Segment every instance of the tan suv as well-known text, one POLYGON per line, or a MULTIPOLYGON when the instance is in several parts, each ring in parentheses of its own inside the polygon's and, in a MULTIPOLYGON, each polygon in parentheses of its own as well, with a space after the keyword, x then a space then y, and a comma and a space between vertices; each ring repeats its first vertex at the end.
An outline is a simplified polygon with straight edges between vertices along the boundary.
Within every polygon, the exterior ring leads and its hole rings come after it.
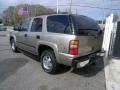
POLYGON ((14 26, 14 30, 16 31, 10 33, 10 39, 11 47, 14 52, 17 52, 18 48, 19 50, 23 50, 38 56, 40 57, 41 65, 45 72, 50 73, 56 73, 59 64, 62 64, 75 67, 79 64, 86 61, 87 60, 91 61, 92 60, 91 57, 95 57, 96 54, 101 50, 102 40, 102 36, 103 36, 100 28, 96 22, 92 19, 88 17, 80 15, 64 14, 53 14, 51 15, 45 15, 29 18, 24 20, 18 24, 14 26))

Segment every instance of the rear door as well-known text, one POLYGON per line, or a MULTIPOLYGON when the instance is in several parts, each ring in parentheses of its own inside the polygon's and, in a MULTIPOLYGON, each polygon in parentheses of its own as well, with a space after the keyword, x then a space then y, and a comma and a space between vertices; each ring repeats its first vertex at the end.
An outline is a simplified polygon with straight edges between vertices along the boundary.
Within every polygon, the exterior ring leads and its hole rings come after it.
POLYGON ((79 44, 79 50, 78 54, 81 56, 89 54, 97 51, 101 49, 102 41, 102 32, 100 28, 96 22, 90 18, 89 18, 85 16, 74 16, 73 19, 73 21, 75 29, 75 34, 77 35, 77 39, 78 39, 80 43, 79 44))
POLYGON ((29 34, 27 38, 28 38, 29 49, 29 53, 30 52, 34 54, 37 54, 36 47, 37 49, 36 45, 37 47, 37 42, 41 40, 42 36, 41 32, 42 34, 43 23, 43 19, 39 17, 35 18, 33 18, 32 23, 31 25, 29 34))

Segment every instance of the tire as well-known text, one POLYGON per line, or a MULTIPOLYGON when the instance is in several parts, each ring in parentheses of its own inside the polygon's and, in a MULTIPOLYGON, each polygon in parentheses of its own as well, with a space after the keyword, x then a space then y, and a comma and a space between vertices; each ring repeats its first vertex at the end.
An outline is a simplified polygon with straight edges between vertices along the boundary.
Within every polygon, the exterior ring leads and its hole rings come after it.
POLYGON ((52 74, 56 74, 58 69, 58 65, 59 65, 56 60, 56 58, 54 52, 51 50, 47 50, 43 51, 43 52, 41 56, 41 65, 43 69, 46 73, 52 74))
POLYGON ((12 51, 17 53, 18 51, 17 47, 13 38, 10 42, 12 51))

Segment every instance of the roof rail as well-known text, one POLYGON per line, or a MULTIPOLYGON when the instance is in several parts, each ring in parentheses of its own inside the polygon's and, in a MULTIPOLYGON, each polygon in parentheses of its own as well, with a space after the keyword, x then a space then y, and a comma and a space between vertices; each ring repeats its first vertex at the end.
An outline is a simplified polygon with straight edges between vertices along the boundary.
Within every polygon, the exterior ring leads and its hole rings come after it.
POLYGON ((48 13, 43 13, 37 16, 43 15, 54 14, 56 14, 56 12, 52 12, 48 13))
MULTIPOLYGON (((48 15, 53 14, 57 14, 56 12, 51 12, 47 13, 43 13, 37 16, 44 15, 48 15)), ((59 12, 58 14, 64 14, 68 14, 68 12, 59 12)))

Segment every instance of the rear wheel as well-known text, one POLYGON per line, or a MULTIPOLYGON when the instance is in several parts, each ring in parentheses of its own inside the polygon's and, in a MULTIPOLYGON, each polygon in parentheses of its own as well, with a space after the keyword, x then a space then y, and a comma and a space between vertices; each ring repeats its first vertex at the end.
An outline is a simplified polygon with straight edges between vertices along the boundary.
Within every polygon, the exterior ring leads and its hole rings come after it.
POLYGON ((58 64, 56 60, 56 58, 53 51, 51 50, 46 50, 42 53, 41 58, 41 64, 44 71, 50 74, 55 74, 56 73, 58 68, 58 64))
POLYGON ((11 48, 13 52, 18 52, 17 47, 13 38, 10 42, 11 44, 11 48))

